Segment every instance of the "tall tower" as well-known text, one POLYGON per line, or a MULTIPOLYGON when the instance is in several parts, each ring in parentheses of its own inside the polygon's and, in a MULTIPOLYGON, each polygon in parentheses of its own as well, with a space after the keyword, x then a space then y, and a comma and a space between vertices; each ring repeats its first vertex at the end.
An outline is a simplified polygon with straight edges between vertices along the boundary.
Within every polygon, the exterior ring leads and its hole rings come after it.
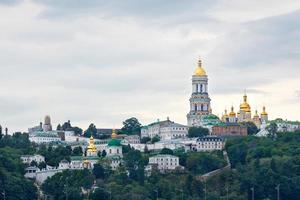
POLYGON ((49 115, 46 115, 44 121, 43 131, 45 132, 52 131, 51 119, 49 115))
POLYGON ((196 69, 192 77, 192 94, 190 100, 190 111, 187 115, 188 126, 201 126, 201 117, 207 115, 211 114, 211 108, 210 103, 211 99, 209 98, 208 91, 208 78, 204 69, 202 66, 202 61, 199 59, 197 68, 196 69))

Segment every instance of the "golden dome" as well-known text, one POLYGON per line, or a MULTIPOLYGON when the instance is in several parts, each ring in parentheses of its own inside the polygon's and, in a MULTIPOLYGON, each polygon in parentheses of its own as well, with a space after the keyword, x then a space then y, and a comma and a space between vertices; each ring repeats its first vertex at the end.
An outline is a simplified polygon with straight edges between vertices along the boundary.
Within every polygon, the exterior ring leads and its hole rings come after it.
POLYGON ((112 132, 111 138, 115 139, 116 137, 117 139, 117 135, 115 129, 113 129, 112 132))
POLYGON ((201 59, 199 59, 197 68, 196 69, 194 73, 195 76, 206 76, 206 73, 203 67, 202 68, 202 63, 201 59))
POLYGON ((224 121, 227 117, 228 119, 227 109, 225 109, 225 112, 222 117, 224 121))
POLYGON ((235 117, 236 115, 236 113, 234 111, 234 107, 232 105, 231 110, 231 112, 229 114, 230 117, 235 117))
POLYGON ((91 163, 87 160, 84 160, 83 162, 84 164, 88 164, 91 163))
POLYGON ((247 97, 246 93, 243 97, 243 102, 240 106, 240 110, 242 110, 246 112, 251 112, 251 108, 249 104, 247 102, 247 97))
POLYGON ((268 114, 266 111, 266 109, 264 105, 263 108, 263 113, 262 111, 261 116, 267 116, 268 114))
POLYGON ((89 140, 89 144, 87 148, 87 151, 90 152, 97 152, 97 149, 94 143, 94 139, 92 135, 89 140))
POLYGON ((254 118, 259 118, 258 111, 256 109, 255 113, 254 118))

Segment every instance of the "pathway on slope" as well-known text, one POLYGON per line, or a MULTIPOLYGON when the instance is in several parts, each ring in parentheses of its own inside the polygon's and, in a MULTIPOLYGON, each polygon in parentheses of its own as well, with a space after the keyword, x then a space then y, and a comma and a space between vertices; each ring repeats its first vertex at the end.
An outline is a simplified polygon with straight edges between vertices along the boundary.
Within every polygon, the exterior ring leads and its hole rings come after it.
POLYGON ((231 169, 231 164, 227 153, 224 149, 223 154, 224 158, 225 157, 227 164, 226 166, 215 170, 207 173, 197 177, 200 178, 198 179, 206 181, 209 178, 216 175, 221 173, 222 172, 226 170, 231 169))

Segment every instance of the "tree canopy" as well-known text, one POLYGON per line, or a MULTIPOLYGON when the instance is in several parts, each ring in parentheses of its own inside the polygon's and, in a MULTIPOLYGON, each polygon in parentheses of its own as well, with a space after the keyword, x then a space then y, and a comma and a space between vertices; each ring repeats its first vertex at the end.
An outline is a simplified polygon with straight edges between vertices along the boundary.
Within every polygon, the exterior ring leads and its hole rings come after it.
POLYGON ((96 127, 93 123, 89 125, 88 129, 84 131, 84 137, 88 137, 88 138, 92 136, 95 137, 97 134, 97 128, 96 127))
POLYGON ((141 125, 137 118, 133 117, 132 118, 126 119, 123 123, 123 127, 121 128, 121 132, 122 134, 133 135, 140 135, 141 127, 141 125))
POLYGON ((188 131, 188 137, 192 138, 193 137, 202 137, 208 135, 209 135, 209 130, 207 128, 199 127, 190 127, 188 131))

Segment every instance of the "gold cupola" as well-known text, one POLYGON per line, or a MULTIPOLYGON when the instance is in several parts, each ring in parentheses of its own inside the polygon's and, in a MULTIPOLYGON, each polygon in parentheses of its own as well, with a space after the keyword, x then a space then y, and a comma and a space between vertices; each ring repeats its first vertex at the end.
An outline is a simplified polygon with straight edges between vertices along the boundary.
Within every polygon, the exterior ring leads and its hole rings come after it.
POLYGON ((222 121, 226 122, 228 117, 227 110, 226 108, 225 111, 222 117, 222 121))
POLYGON ((236 117, 236 113, 234 111, 234 107, 232 105, 231 109, 231 112, 229 114, 230 117, 236 117))
POLYGON ((256 109, 255 113, 254 118, 259 118, 258 111, 256 109))
POLYGON ((202 66, 202 62, 201 59, 199 59, 197 68, 196 69, 194 73, 195 76, 206 76, 206 72, 202 66))
POLYGON ((92 135, 89 140, 89 143, 87 148, 87 152, 89 152, 93 153, 97 152, 97 149, 94 143, 94 139, 92 135))
POLYGON ((116 130, 114 129, 113 128, 111 138, 114 139, 118 138, 117 137, 116 130))
POLYGON ((240 110, 247 112, 251 112, 251 108, 247 101, 247 97, 246 93, 243 97, 243 102, 240 106, 240 110))
POLYGON ((267 116, 268 114, 266 111, 266 109, 264 105, 263 108, 263 113, 262 111, 261 116, 267 116))

